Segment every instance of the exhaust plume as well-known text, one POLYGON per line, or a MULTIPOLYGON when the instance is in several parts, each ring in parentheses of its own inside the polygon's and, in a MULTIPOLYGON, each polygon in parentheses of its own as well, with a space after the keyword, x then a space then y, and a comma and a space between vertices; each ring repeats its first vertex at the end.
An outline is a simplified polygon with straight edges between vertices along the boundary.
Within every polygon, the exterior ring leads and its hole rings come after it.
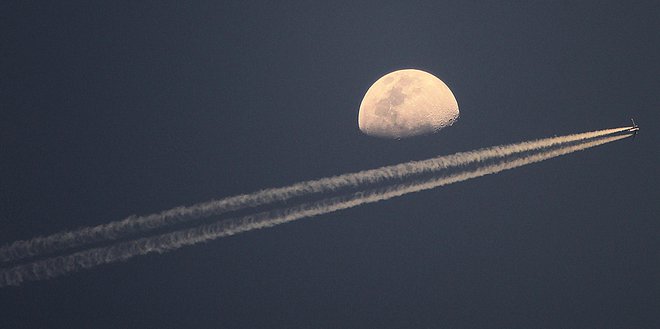
POLYGON ((372 190, 353 193, 346 196, 330 198, 285 209, 265 212, 234 219, 221 220, 215 223, 155 236, 77 252, 69 255, 59 256, 0 270, 0 287, 12 285, 20 285, 22 282, 47 279, 113 262, 124 261, 136 256, 152 253, 162 253, 190 245, 257 229, 269 227, 297 220, 350 208, 364 204, 376 202, 411 193, 430 189, 508 170, 612 142, 632 136, 628 134, 610 137, 605 137, 591 141, 544 151, 510 160, 504 160, 499 163, 449 175, 372 190))
POLYGON ((254 193, 241 195, 200 203, 186 207, 182 206, 154 214, 139 217, 131 216, 126 219, 96 226, 80 228, 76 230, 57 233, 47 236, 13 242, 0 248, 0 262, 16 261, 27 258, 44 255, 88 244, 125 238, 133 234, 141 233, 170 225, 221 214, 246 208, 256 207, 301 196, 334 191, 349 187, 359 187, 365 184, 371 184, 394 179, 401 179, 420 174, 437 172, 444 169, 478 163, 515 154, 547 148, 609 135, 627 130, 632 127, 623 127, 542 139, 463 152, 419 161, 415 161, 368 170, 298 183, 285 187, 265 189, 254 193))

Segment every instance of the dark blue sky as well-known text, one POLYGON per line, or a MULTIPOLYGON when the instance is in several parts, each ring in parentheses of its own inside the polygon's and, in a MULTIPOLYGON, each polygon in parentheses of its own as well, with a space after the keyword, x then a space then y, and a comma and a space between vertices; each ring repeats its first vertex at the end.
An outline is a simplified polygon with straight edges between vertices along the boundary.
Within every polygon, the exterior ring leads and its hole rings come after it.
POLYGON ((158 255, 139 258, 59 278, 0 290, 0 328, 152 327, 179 328, 483 327, 656 328, 660 322, 660 193, 658 125, 660 121, 660 5, 657 1, 383 2, 195 2, 187 5, 177 1, 50 2, 4 1, 0 7, 0 242, 4 243, 217 198, 295 182, 505 143, 627 125, 633 116, 642 128, 634 142, 630 139, 504 173, 158 255), (417 68, 433 73, 448 84, 458 100, 462 117, 454 126, 434 135, 397 141, 362 136, 357 127, 357 109, 367 88, 381 75, 400 68, 417 68))

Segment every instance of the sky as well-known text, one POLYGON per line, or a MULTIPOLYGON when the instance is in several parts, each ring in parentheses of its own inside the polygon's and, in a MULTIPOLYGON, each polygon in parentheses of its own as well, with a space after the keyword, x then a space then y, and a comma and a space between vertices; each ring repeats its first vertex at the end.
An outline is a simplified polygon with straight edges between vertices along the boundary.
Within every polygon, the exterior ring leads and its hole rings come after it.
POLYGON ((658 122, 660 118, 660 4, 656 1, 556 1, 256 2, 175 1, 49 2, 3 1, 0 10, 0 244, 96 224, 296 182, 506 143, 629 125, 632 116, 641 128, 639 136, 503 173, 177 250, 0 290, 0 328, 115 328, 120 327, 195 328, 468 327, 657 328, 660 323, 660 193, 658 122), (379 139, 363 135, 357 127, 358 107, 368 87, 385 73, 404 68, 423 69, 442 79, 455 94, 462 115, 456 124, 435 134, 400 140, 379 139))

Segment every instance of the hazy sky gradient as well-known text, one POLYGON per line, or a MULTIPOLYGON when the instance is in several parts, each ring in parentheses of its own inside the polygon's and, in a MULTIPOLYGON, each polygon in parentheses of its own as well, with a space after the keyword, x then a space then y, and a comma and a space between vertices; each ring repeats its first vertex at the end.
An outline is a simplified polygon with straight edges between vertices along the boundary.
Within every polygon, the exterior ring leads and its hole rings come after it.
POLYGON ((0 328, 132 327, 284 328, 299 327, 658 327, 660 303, 659 222, 658 128, 660 103, 658 1, 620 2, 557 1, 483 2, 252 2, 44 2, 4 1, 0 7, 0 241, 4 243, 213 199, 301 181, 501 144, 627 125, 632 116, 642 128, 638 137, 496 175, 197 246, 0 291, 0 328), (400 68, 418 68, 437 75, 451 88, 460 106, 461 120, 435 135, 398 141, 376 139, 360 134, 356 123, 359 104, 368 87, 383 74, 400 68))

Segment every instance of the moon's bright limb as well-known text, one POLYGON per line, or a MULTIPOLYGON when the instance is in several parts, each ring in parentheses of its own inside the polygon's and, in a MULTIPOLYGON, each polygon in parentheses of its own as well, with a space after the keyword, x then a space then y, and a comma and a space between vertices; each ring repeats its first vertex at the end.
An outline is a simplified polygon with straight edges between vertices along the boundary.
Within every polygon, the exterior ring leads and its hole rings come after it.
POLYGON ((417 69, 405 69, 392 72, 378 79, 368 90, 364 97, 360 106, 358 120, 359 129, 367 135, 388 138, 400 138, 414 136, 434 132, 451 125, 459 118, 458 104, 453 94, 446 84, 432 74, 417 69))

